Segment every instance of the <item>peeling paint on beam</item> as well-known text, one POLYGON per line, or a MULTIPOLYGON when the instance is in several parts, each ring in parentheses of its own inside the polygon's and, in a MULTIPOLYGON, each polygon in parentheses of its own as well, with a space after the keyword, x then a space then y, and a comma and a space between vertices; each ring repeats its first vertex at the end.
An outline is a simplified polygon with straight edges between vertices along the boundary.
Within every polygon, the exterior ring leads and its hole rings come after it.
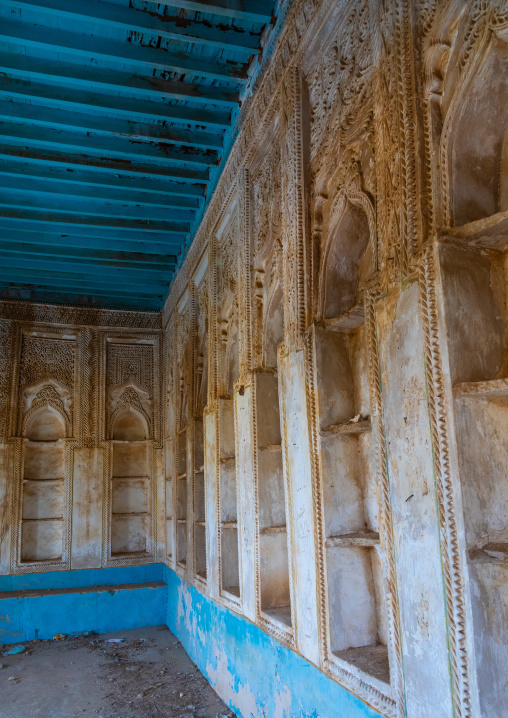
POLYGON ((176 0, 175 2, 158 4, 169 5, 197 12, 210 13, 256 22, 265 23, 271 20, 270 4, 261 0, 213 0, 209 3, 208 0, 176 0))
POLYGON ((46 165, 50 163, 70 167, 92 167, 97 170, 110 173, 126 172, 140 174, 154 178, 164 177, 176 179, 181 181, 188 180, 192 182, 209 182, 209 169, 203 170, 188 169, 180 166, 175 168, 138 165, 128 161, 123 162, 104 159, 98 159, 90 158, 86 155, 79 155, 63 154, 56 151, 47 150, 43 152, 16 147, 0 143, 0 157, 15 157, 28 160, 46 165))
MULTIPOLYGON (((205 193, 205 185, 185 183, 168 180, 154 180, 147 178, 129 177, 128 172, 109 177, 85 168, 75 168, 71 170, 64 167, 52 166, 47 169, 41 166, 27 162, 21 158, 9 157, 9 161, 0 160, 0 175, 15 175, 20 177, 35 178, 51 181, 56 181, 77 186, 85 185, 94 188, 100 188, 130 192, 137 192, 153 196, 168 197, 168 207, 173 195, 179 198, 191 197, 197 199, 198 206, 202 206, 205 193)), ((130 195, 126 194, 126 198, 128 202, 130 195)))
POLYGON ((250 55, 259 53, 259 38, 250 33, 227 25, 222 29, 211 26, 201 21, 191 20, 184 22, 181 17, 175 17, 130 7, 124 7, 103 2, 80 0, 78 5, 70 6, 67 0, 0 0, 0 4, 22 9, 33 10, 58 17, 66 17, 77 22, 90 22, 94 24, 151 34, 166 39, 214 46, 222 50, 225 45, 236 51, 244 52, 250 55))
POLYGON ((73 130, 93 133, 109 137, 122 137, 141 141, 154 142, 175 143, 192 147, 217 150, 223 150, 223 131, 214 132, 205 132, 195 127, 191 130, 173 125, 165 121, 152 122, 124 120, 102 116, 96 116, 89 113, 81 113, 74 110, 50 108, 29 104, 25 102, 14 102, 8 101, 0 104, 0 121, 7 122, 16 122, 55 129, 73 130))
POLYGON ((93 37, 61 31, 54 28, 33 25, 11 20, 3 20, 0 29, 0 42, 17 42, 21 45, 42 48, 51 48, 55 51, 81 55, 98 59, 103 58, 121 63, 127 62, 151 69, 156 68, 164 71, 188 74, 226 81, 241 85, 247 82, 246 64, 238 62, 217 62, 209 59, 195 60, 184 52, 172 53, 164 50, 116 40, 101 42, 101 38, 93 37))
POLYGON ((82 151, 119 161, 125 158, 131 163, 146 161, 159 165, 172 164, 181 164, 188 167, 206 165, 213 166, 218 164, 219 157, 214 150, 204 150, 159 142, 150 142, 122 137, 106 137, 46 127, 36 127, 23 123, 0 122, 0 137, 4 143, 24 147, 28 144, 32 147, 55 149, 55 147, 65 152, 82 151))
POLYGON ((108 92, 100 93, 22 80, 11 80, 5 77, 0 77, 0 96, 10 101, 24 101, 58 109, 82 110, 91 109, 101 115, 114 115, 128 120, 138 119, 143 122, 172 122, 228 129, 231 123, 230 111, 222 109, 212 110, 165 103, 161 101, 149 101, 115 96, 108 92))
POLYGON ((218 87, 179 80, 169 80, 151 75, 139 75, 120 71, 114 72, 96 67, 66 63, 50 59, 0 52, 0 72, 4 72, 14 79, 33 79, 51 84, 61 85, 66 82, 85 87, 83 88, 116 93, 121 92, 134 97, 139 95, 143 98, 149 98, 155 101, 165 99, 189 100, 205 104, 211 103, 218 106, 237 107, 241 101, 237 90, 231 90, 226 87, 218 87))

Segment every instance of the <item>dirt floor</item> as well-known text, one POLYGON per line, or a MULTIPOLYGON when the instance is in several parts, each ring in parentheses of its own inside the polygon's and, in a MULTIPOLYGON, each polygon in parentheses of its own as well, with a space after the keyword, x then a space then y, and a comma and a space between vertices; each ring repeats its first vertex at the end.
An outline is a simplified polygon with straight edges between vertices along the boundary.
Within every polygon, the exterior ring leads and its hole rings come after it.
POLYGON ((186 653, 181 644, 165 626, 161 626, 86 637, 72 637, 56 641, 37 641, 24 643, 25 651, 17 655, 1 655, 13 646, 0 646, 0 718, 118 718, 229 718, 234 715, 219 698, 186 653), (112 638, 124 638, 120 643, 107 642, 112 638))

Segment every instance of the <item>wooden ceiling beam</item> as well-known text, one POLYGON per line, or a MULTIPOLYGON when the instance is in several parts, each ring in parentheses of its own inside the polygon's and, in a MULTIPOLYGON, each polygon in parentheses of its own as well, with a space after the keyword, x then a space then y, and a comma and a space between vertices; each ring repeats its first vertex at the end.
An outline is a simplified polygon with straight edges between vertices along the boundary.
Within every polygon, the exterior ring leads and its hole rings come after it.
MULTIPOLYGON (((80 0, 74 4, 66 0, 0 0, 0 4, 29 11, 32 16, 34 11, 60 18, 67 18, 78 23, 86 22, 107 27, 157 36, 172 41, 208 45, 222 50, 226 47, 238 52, 243 52, 250 55, 259 53, 260 35, 231 24, 221 23, 220 27, 199 21, 150 11, 93 0, 80 0)), ((235 19, 241 19, 238 15, 235 19)))

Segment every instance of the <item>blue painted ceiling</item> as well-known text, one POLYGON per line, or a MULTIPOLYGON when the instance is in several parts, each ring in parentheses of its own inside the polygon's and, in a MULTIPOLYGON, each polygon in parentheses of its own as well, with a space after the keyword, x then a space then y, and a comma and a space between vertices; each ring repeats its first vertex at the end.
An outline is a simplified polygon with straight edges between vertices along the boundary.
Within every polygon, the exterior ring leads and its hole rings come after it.
POLYGON ((238 113, 258 74, 265 41, 276 21, 277 0, 182 0, 171 4, 129 0, 0 0, 0 298, 157 311, 162 308, 176 267, 189 246, 228 154, 238 113))

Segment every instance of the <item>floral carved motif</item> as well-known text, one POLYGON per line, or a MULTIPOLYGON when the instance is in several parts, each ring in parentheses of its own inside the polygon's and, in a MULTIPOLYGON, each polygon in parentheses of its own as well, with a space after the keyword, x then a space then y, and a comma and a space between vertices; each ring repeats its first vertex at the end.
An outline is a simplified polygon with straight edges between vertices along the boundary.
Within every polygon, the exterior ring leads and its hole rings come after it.
MULTIPOLYGON (((54 380, 68 391, 73 392, 75 381, 75 372, 76 348, 74 340, 40 337, 24 334, 22 340, 19 380, 19 396, 20 422, 22 416, 24 395, 28 387, 35 386, 47 380, 54 380)), ((69 407, 68 418, 72 426, 72 413, 69 407)))

